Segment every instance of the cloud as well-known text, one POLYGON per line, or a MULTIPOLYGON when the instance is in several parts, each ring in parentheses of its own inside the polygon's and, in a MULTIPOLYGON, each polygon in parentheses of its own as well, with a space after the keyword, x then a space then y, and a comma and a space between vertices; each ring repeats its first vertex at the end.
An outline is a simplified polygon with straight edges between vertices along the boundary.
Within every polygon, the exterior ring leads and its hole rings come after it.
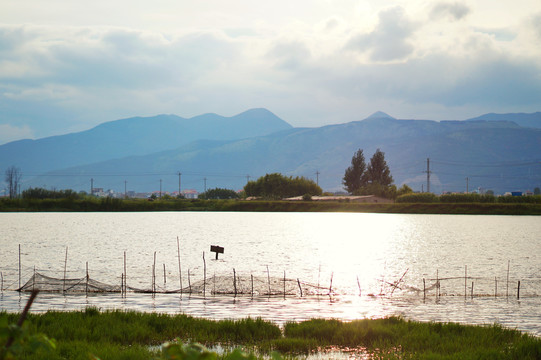
POLYGON ((26 139, 33 138, 34 136, 33 132, 28 126, 18 127, 7 124, 0 124, 0 144, 3 144, 12 141, 20 139, 26 139))
POLYGON ((433 19, 449 18, 453 20, 460 20, 467 16, 471 11, 469 7, 464 4, 457 2, 439 2, 433 6, 431 11, 430 16, 433 19))
POLYGON ((416 28, 414 22, 410 21, 405 14, 404 9, 400 7, 395 7, 384 10, 379 13, 379 22, 375 29, 369 33, 355 35, 349 41, 345 48, 362 53, 369 53, 371 61, 391 61, 404 59, 414 51, 414 47, 409 40, 416 28))

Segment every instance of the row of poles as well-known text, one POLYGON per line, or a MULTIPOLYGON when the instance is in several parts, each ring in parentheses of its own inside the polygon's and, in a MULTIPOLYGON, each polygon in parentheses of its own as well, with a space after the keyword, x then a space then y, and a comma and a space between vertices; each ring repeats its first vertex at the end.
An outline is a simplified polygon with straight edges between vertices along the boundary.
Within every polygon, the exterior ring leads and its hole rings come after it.
MULTIPOLYGON (((125 296, 128 290, 127 283, 127 273, 126 252, 124 252, 124 271, 121 275, 121 293, 125 296)), ((180 241, 178 237, 177 238, 178 263, 180 292, 182 294, 183 290, 182 275, 182 270, 180 258, 180 241)), ((157 292, 156 281, 156 252, 154 252, 154 260, 152 268, 152 282, 151 291, 153 294, 157 292)), ((63 280, 63 292, 66 292, 66 280, 68 252, 68 247, 66 247, 63 280)), ((206 296, 206 286, 207 282, 205 252, 203 252, 204 277, 203 286, 203 295, 206 296)), ((436 271, 436 297, 441 296, 441 280, 439 277, 439 270, 436 271)), ((467 265, 465 265, 464 284, 464 297, 466 298, 468 294, 468 276, 467 265)), ((238 295, 236 270, 233 267, 233 281, 234 295, 238 295)), ((506 290, 506 296, 509 297, 509 286, 510 260, 508 260, 506 290)), ((405 276, 409 269, 408 269, 397 282, 392 284, 393 288, 390 295, 392 295, 405 276)), ((21 246, 19 243, 19 288, 21 288, 21 246)), ((271 295, 271 285, 269 268, 267 264, 268 295, 271 295)), ((89 279, 88 262, 86 262, 86 292, 88 292, 88 283, 89 279)), ((284 270, 283 285, 283 293, 285 298, 286 292, 286 273, 284 270)), ((498 283, 497 276, 494 279, 494 296, 497 296, 498 283)), ((3 273, 0 272, 0 288, 3 292, 4 286, 4 280, 3 273)), ((329 290, 328 294, 332 294, 333 272, 331 274, 329 290)), ((298 277, 297 282, 301 298, 303 295, 302 286, 298 277)), ((519 279, 517 286, 517 299, 520 299, 520 291, 521 283, 519 279)), ((423 277, 423 297, 426 298, 426 281, 423 277)), ((470 292, 472 299, 474 296, 474 283, 472 280, 470 292)), ((164 286, 166 283, 166 268, 164 263, 163 268, 164 286)), ((189 292, 191 293, 190 271, 188 268, 188 276, 189 292)), ((251 275, 251 294, 253 297, 253 275, 251 275)), ((359 295, 361 295, 361 288, 358 276, 357 281, 359 289, 359 295)), ((318 289, 320 288, 319 283, 319 279, 320 275, 318 273, 318 289)), ((214 277, 214 288, 213 293, 215 293, 215 274, 214 277)), ((35 280, 35 266, 34 268, 34 282, 35 280)), ((322 271, 320 266, 319 272, 322 271)), ((382 287, 384 281, 382 279, 382 287)))

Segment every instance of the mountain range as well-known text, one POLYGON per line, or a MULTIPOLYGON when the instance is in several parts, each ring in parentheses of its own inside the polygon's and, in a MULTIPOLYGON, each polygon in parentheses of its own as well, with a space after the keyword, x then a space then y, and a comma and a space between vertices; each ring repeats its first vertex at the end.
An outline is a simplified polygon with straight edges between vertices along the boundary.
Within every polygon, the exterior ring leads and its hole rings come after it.
POLYGON ((180 179, 182 189, 228 188, 238 190, 249 180, 273 172, 314 179, 325 191, 342 191, 341 179, 356 149, 363 149, 367 163, 377 148, 383 150, 396 185, 407 184, 416 191, 427 190, 427 171, 430 172, 430 191, 435 192, 489 189, 499 193, 541 187, 541 113, 527 114, 488 114, 462 121, 440 121, 396 119, 382 112, 375 113, 364 120, 313 128, 295 128, 266 109, 252 109, 232 117, 207 114, 187 119, 172 115, 160 115, 153 117, 138 117, 108 122, 86 131, 34 140, 15 141, 0 146, 0 170, 12 165, 19 167, 23 175, 22 187, 41 187, 90 191, 90 185, 120 192, 127 191, 178 191, 180 179))

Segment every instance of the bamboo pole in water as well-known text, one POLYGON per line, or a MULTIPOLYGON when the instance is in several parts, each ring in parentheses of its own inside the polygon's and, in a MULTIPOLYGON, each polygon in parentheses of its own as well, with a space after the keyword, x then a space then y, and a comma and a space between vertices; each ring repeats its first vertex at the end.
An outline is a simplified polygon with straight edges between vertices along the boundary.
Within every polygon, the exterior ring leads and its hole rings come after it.
POLYGON ((164 276, 163 274, 164 282, 164 287, 166 284, 166 266, 164 262, 163 267, 163 272, 164 276))
POLYGON ((333 294, 332 293, 332 289, 333 275, 333 271, 331 274, 330 282, 329 291, 329 295, 333 294))
POLYGON ((68 248, 66 245, 65 262, 64 271, 63 288, 64 293, 66 290, 65 291, 66 276, 67 264, 68 248))
POLYGON ((300 292, 300 296, 302 299, 303 295, 302 289, 299 278, 297 278, 297 282, 299 287, 300 292))
POLYGON ((517 292, 517 298, 519 301, 520 297, 520 283, 521 283, 519 279, 518 283, 517 292))

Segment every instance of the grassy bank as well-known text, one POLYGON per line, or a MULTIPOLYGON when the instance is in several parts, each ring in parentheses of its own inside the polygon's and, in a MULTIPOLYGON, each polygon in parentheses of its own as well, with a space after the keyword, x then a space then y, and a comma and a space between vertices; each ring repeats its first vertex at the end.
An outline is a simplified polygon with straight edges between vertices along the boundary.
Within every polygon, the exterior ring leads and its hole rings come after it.
MULTIPOLYGON (((276 325, 259 319, 215 321, 194 318, 189 316, 115 311, 100 312, 93 308, 75 312, 49 312, 42 314, 30 314, 25 325, 29 333, 42 333, 56 340, 56 349, 48 351, 39 350, 27 359, 88 359, 95 355, 101 359, 149 359, 161 357, 152 346, 177 338, 184 342, 198 342, 208 345, 220 344, 233 347, 242 346, 261 355, 277 350, 286 358, 318 351, 332 347, 361 349, 377 358, 408 359, 539 359, 541 355, 541 339, 497 326, 466 326, 450 323, 419 323, 396 318, 343 322, 335 320, 312 320, 299 323, 287 323, 282 333, 276 325)), ((0 313, 0 329, 6 322, 15 323, 19 315, 0 313)))
POLYGON ((41 200, 31 199, 0 199, 0 212, 54 212, 70 211, 75 212, 95 212, 106 211, 111 212, 156 211, 240 211, 263 212, 348 212, 381 213, 434 214, 477 214, 500 215, 541 215, 541 204, 531 203, 401 203, 383 204, 373 203, 331 202, 299 201, 295 202, 285 201, 252 201, 230 200, 159 200, 155 201, 87 198, 89 199, 45 199, 41 200))

